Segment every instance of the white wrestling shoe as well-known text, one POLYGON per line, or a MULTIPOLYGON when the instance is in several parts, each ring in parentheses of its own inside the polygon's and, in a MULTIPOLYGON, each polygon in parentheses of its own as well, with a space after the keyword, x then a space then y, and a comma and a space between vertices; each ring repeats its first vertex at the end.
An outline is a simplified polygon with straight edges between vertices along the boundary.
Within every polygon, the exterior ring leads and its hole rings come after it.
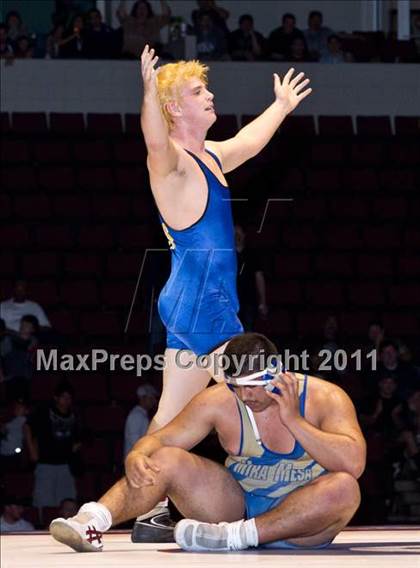
POLYGON ((77 552, 99 552, 103 550, 102 537, 102 533, 98 531, 93 522, 93 515, 89 513, 85 512, 79 514, 74 517, 68 519, 60 518, 54 519, 51 523, 49 527, 50 534, 59 542, 67 545, 77 552))
POLYGON ((243 521, 239 521, 231 523, 223 522, 217 523, 207 523, 198 521, 191 519, 183 519, 176 524, 174 534, 176 543, 184 550, 191 551, 219 551, 242 550, 249 546, 242 544, 241 529, 243 526, 243 521))

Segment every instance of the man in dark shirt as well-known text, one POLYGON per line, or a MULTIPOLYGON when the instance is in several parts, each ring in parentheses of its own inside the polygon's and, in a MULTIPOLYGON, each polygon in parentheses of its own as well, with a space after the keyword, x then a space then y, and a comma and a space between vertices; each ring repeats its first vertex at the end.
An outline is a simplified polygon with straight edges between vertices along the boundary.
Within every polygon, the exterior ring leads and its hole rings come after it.
POLYGON ((238 276, 237 281, 238 294, 240 309, 239 314, 239 318, 244 327, 244 331, 253 331, 258 314, 263 318, 267 317, 268 311, 266 300, 266 295, 265 280, 262 265, 256 253, 246 246, 246 234, 241 225, 235 225, 235 237, 237 257, 238 276))
POLYGON ((36 463, 33 505, 40 508, 47 506, 58 507, 63 499, 68 498, 76 499, 76 490, 73 476, 69 466, 75 458, 80 447, 80 427, 79 422, 72 408, 73 398, 73 390, 70 384, 62 383, 55 390, 53 402, 47 407, 38 409, 29 419, 25 428, 25 433, 31 459, 36 463))
POLYGON ((290 60, 291 54, 291 47, 293 42, 297 37, 303 40, 305 44, 305 52, 306 50, 306 42, 302 31, 295 27, 296 19, 294 15, 289 13, 283 14, 282 26, 277 28, 272 31, 269 37, 269 48, 271 55, 271 59, 278 60, 290 60))
POLYGON ((254 30, 254 22, 252 16, 248 14, 243 14, 239 20, 239 28, 230 34, 229 39, 229 51, 233 60, 244 61, 255 61, 263 58, 265 50, 265 41, 263 35, 254 30))
POLYGON ((86 28, 84 39, 84 57, 92 59, 100 59, 115 58, 117 53, 116 38, 114 30, 110 27, 102 22, 102 15, 98 9, 93 9, 89 11, 89 22, 86 28))
POLYGON ((380 344, 379 351, 379 363, 375 379, 380 380, 385 377, 393 377, 396 381, 398 393, 401 397, 406 398, 409 391, 414 390, 420 386, 420 379, 415 367, 408 363, 401 361, 399 357, 399 353, 398 344, 391 340, 385 340, 380 344))

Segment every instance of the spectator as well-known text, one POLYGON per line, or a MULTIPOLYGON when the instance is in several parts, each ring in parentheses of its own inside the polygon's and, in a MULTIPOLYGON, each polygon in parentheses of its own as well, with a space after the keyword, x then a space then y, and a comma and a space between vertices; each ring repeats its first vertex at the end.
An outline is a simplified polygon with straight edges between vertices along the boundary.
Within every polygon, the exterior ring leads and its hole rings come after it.
POLYGON ((198 29, 200 20, 202 15, 207 15, 211 18, 213 25, 222 31, 226 37, 229 32, 226 22, 230 15, 229 11, 222 7, 217 6, 215 0, 197 0, 198 8, 192 12, 191 17, 195 33, 198 29))
POLYGON ((84 54, 86 58, 93 59, 108 59, 117 57, 116 42, 116 36, 113 29, 102 21, 102 13, 97 9, 91 9, 88 14, 88 24, 84 36, 84 54))
POLYGON ((64 24, 58 22, 50 33, 47 38, 46 47, 46 58, 60 58, 60 49, 63 44, 65 29, 64 24))
POLYGON ((25 429, 25 436, 31 460, 36 463, 33 505, 40 508, 45 506, 58 507, 64 498, 76 499, 76 489, 74 479, 70 467, 78 457, 81 445, 80 438, 80 423, 73 410, 73 389, 68 383, 60 383, 55 390, 53 402, 47 407, 39 409, 29 417, 25 429))
POLYGON ((377 375, 378 380, 384 377, 392 377, 396 380, 399 396, 406 397, 409 391, 418 388, 419 384, 419 379, 417 371, 411 364, 402 362, 399 357, 398 347, 397 343, 391 340, 385 340, 380 344, 379 353, 379 361, 377 375))
POLYGON ((197 42, 196 46, 198 58, 203 61, 226 59, 227 57, 227 43, 225 34, 218 27, 214 25, 210 16, 204 13, 200 17, 197 28, 197 42))
POLYGON ((138 399, 138 404, 131 410, 126 419, 124 437, 124 458, 126 457, 137 440, 145 435, 149 426, 150 420, 150 415, 152 415, 158 399, 157 393, 153 386, 149 384, 142 384, 138 388, 136 392, 138 399))
POLYGON ((14 46, 15 45, 19 37, 28 35, 28 31, 23 23, 22 19, 18 11, 13 10, 7 13, 5 21, 8 31, 7 36, 14 46))
POLYGON ((154 48, 159 53, 161 49, 160 36, 160 30, 170 22, 171 10, 165 0, 160 0, 161 6, 161 15, 155 15, 149 2, 145 0, 138 0, 133 6, 130 15, 127 14, 125 7, 125 2, 121 2, 116 13, 123 30, 123 56, 131 58, 139 58, 146 44, 154 48))
POLYGON ((19 37, 16 41, 15 58, 19 58, 24 59, 29 58, 33 58, 34 49, 32 44, 28 36, 22 36, 19 37))
POLYGON ((248 14, 243 14, 239 20, 239 28, 229 35, 229 52, 233 60, 244 61, 253 61, 263 59, 265 48, 265 41, 263 35, 254 30, 254 24, 253 17, 248 14))
POLYGON ((36 337, 39 330, 39 326, 37 318, 31 315, 22 317, 18 335, 8 335, 2 340, 1 347, 2 367, 4 379, 7 383, 9 392, 9 396, 26 396, 29 391, 29 382, 33 373, 33 360, 38 342, 36 337))
POLYGON ((378 350, 381 343, 384 339, 385 335, 385 329, 381 321, 377 320, 374 320, 370 322, 368 329, 368 337, 369 343, 368 341, 367 351, 374 349, 378 350))
POLYGON ((57 516, 57 517, 67 519, 76 515, 78 510, 77 500, 70 498, 66 498, 61 501, 59 506, 59 510, 57 516))
POLYGON ((16 399, 9 404, 9 408, 5 418, 0 425, 0 451, 2 471, 15 471, 21 469, 24 445, 23 429, 27 419, 29 408, 24 399, 16 399))
POLYGON ((367 413, 361 413, 360 419, 361 423, 370 429, 383 434, 385 438, 391 439, 395 438, 398 432, 398 420, 397 416, 401 413, 403 400, 397 393, 398 384, 393 376, 385 376, 379 380, 376 394, 370 402, 370 411, 367 413))
POLYGON ((327 55, 328 51, 327 45, 328 39, 333 33, 331 29, 322 25, 323 19, 322 13, 319 11, 310 11, 308 18, 308 29, 304 30, 304 34, 309 55, 310 58, 314 61, 319 61, 321 56, 327 55))
POLYGON ((84 41, 85 29, 84 20, 82 15, 75 15, 72 20, 70 27, 65 31, 64 36, 59 45, 60 49, 60 57, 68 59, 79 59, 84 57, 84 41))
POLYGON ((343 52, 340 38, 337 35, 333 34, 328 37, 327 44, 327 52, 320 56, 320 62, 325 63, 334 64, 347 62, 351 62, 352 58, 351 54, 343 52))
POLYGON ((51 325, 42 307, 37 303, 27 299, 27 283, 22 280, 18 280, 15 285, 14 293, 13 297, 0 303, 0 316, 5 322, 7 329, 18 333, 20 327, 20 323, 23 316, 32 315, 36 317, 39 323, 41 329, 50 328, 51 325))
POLYGON ((287 60, 293 62, 305 62, 310 61, 309 55, 306 46, 305 42, 302 38, 296 37, 292 42, 290 48, 290 54, 287 60))
POLYGON ((271 58, 275 60, 289 60, 291 56, 291 47, 294 39, 299 38, 305 40, 302 31, 295 27, 296 19, 294 15, 289 13, 283 14, 282 22, 282 26, 275 29, 270 34, 268 42, 271 55, 271 58))
POLYGON ((1 533, 18 532, 35 531, 34 526, 29 522, 23 519, 24 507, 22 504, 21 500, 15 497, 6 497, 3 499, 4 505, 3 515, 0 518, 0 527, 1 533))
POLYGON ((0 23, 0 58, 9 59, 13 59, 14 53, 13 42, 9 39, 7 35, 8 31, 7 25, 4 23, 0 23))
POLYGON ((236 224, 235 229, 235 238, 237 257, 238 276, 237 283, 239 303, 240 307, 239 318, 244 327, 244 331, 253 331, 255 327, 255 322, 258 315, 265 319, 268 314, 268 309, 266 299, 266 290, 264 273, 260 258, 253 250, 247 247, 246 242, 246 234, 242 226, 236 224))

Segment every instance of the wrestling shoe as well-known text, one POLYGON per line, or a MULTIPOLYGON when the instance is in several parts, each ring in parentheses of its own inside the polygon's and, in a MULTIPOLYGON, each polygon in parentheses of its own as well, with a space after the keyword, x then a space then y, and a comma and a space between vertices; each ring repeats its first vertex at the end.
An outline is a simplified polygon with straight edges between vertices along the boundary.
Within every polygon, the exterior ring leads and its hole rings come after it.
POLYGON ((174 543, 174 529, 175 523, 171 520, 168 507, 157 505, 154 509, 147 513, 137 517, 132 530, 131 539, 133 543, 174 543))
POLYGON ((55 519, 50 523, 49 530, 54 539, 62 543, 67 545, 74 550, 78 552, 99 552, 103 550, 102 535, 97 529, 92 521, 93 515, 89 513, 85 512, 79 514, 74 517, 68 519, 60 518, 55 519))
POLYGON ((243 521, 239 521, 231 523, 223 522, 217 523, 207 523, 189 519, 183 519, 176 524, 174 534, 176 543, 183 549, 189 551, 219 551, 242 550, 249 547, 243 544, 242 531, 243 521))

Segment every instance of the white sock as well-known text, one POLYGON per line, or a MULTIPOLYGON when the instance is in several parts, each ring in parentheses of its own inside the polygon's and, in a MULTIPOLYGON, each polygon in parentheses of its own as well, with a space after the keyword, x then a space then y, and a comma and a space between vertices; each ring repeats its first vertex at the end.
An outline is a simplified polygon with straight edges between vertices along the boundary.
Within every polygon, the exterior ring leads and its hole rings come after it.
POLYGON ((250 547, 254 547, 258 546, 258 535, 255 522, 255 518, 246 521, 242 520, 230 523, 227 525, 228 535, 228 547, 233 550, 242 550, 250 547))
POLYGON ((79 509, 79 513, 89 513, 93 515, 97 526, 97 528, 100 532, 104 532, 108 530, 112 525, 112 517, 110 512, 107 507, 97 502, 88 502, 79 509))

